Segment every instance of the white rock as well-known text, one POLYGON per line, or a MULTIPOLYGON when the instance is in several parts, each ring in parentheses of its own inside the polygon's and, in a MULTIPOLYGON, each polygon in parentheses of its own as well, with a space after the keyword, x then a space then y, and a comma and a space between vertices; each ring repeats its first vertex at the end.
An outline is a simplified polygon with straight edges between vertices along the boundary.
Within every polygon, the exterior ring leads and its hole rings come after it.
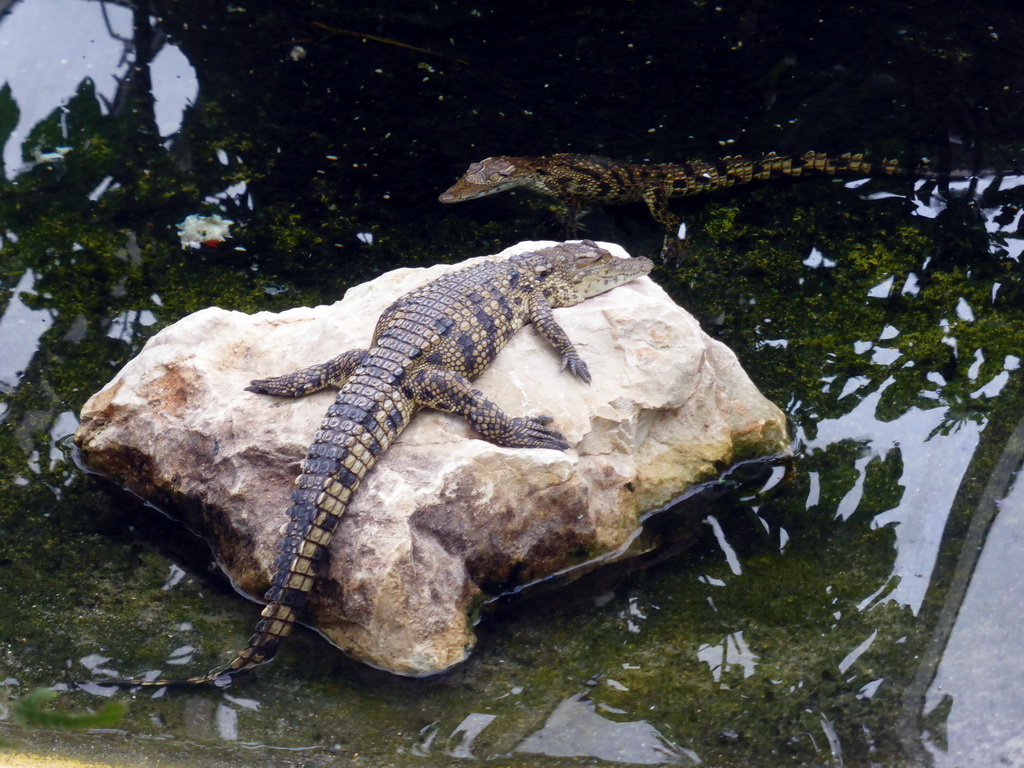
MULTIPOLYGON (((440 671, 461 661, 475 643, 469 616, 480 599, 603 556, 622 556, 642 517, 739 460, 785 452, 788 446, 784 415, 757 391, 730 350, 712 339, 648 277, 554 314, 590 367, 594 382, 588 386, 559 370, 558 356, 531 326, 519 332, 476 385, 510 414, 547 413, 574 448, 567 451, 501 448, 479 438, 461 418, 423 410, 368 475, 332 539, 330 567, 313 590, 308 618, 320 631, 359 660, 405 675, 440 671)), ((211 308, 193 314, 156 334, 108 385, 85 404, 76 438, 86 464, 161 506, 178 508, 187 524, 209 537, 224 568, 240 588, 255 596, 265 592, 298 465, 334 395, 332 390, 297 399, 272 398, 243 391, 251 379, 286 373, 368 344, 378 314, 397 297, 457 266, 396 270, 350 290, 335 305, 251 315, 211 308)), ((553 243, 521 243, 496 258, 553 243)), ((618 246, 601 244, 625 257, 618 246)))

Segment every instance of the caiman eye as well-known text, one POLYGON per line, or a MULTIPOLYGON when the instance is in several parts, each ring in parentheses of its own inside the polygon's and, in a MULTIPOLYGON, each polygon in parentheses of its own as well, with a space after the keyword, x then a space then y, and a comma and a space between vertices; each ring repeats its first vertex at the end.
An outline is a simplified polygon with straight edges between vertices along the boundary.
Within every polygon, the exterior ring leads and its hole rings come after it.
POLYGON ((501 173, 496 172, 489 174, 488 181, 493 183, 499 181, 503 177, 501 173))

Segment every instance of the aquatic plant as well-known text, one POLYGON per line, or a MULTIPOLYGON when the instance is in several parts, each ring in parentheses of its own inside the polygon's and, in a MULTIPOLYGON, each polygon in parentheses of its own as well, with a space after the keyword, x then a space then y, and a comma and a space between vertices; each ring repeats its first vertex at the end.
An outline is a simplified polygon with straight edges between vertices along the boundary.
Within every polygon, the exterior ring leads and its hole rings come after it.
POLYGON ((46 688, 36 688, 18 699, 11 707, 14 722, 24 728, 32 727, 65 730, 84 730, 115 727, 121 723, 127 711, 127 703, 122 701, 109 701, 93 712, 76 712, 48 709, 46 705, 56 699, 58 695, 56 691, 46 688))

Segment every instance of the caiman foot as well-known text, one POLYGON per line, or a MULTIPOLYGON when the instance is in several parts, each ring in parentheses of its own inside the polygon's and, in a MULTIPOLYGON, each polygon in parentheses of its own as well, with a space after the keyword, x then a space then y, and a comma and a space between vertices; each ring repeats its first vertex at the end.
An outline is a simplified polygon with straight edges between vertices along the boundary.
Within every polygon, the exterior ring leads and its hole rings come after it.
POLYGON ((506 447, 543 448, 564 451, 571 447, 560 432, 547 426, 552 420, 551 416, 540 415, 533 417, 515 417, 510 419, 510 432, 493 441, 506 447))
POLYGON ((574 348, 568 353, 562 356, 562 370, 568 368, 572 375, 587 384, 591 384, 591 376, 586 363, 579 357, 574 348))
POLYGON ((662 260, 666 263, 672 263, 681 261, 689 255, 691 250, 690 243, 690 239, 681 239, 670 233, 665 236, 662 251, 662 260))
POLYGON ((406 384, 409 389, 409 397, 420 405, 463 416, 487 440, 501 446, 519 448, 545 448, 564 451, 570 446, 561 433, 547 426, 552 419, 548 416, 522 417, 511 417, 479 391, 472 388, 468 379, 454 372, 432 368, 419 369, 406 384))
POLYGON ((298 397, 318 391, 328 387, 341 388, 355 369, 368 356, 365 350, 358 349, 346 352, 326 362, 298 370, 285 375, 264 379, 252 380, 245 390, 257 393, 285 397, 298 397))

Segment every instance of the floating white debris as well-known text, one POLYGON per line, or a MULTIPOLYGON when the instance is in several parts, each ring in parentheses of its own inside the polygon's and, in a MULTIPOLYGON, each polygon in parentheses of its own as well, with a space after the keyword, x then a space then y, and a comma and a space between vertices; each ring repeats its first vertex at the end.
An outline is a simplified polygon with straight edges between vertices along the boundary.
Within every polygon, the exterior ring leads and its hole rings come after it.
POLYGON ((373 233, 371 232, 361 232, 356 235, 358 240, 368 245, 372 245, 374 240, 373 233))
POLYGON ((40 147, 37 146, 32 152, 34 160, 39 163, 54 163, 63 160, 64 156, 73 149, 70 147, 56 147, 54 151, 50 152, 42 152, 40 147))
POLYGON ((230 237, 229 228, 234 222, 223 218, 218 215, 206 216, 191 214, 178 225, 178 234, 183 248, 198 248, 203 245, 215 247, 226 239, 230 237))

